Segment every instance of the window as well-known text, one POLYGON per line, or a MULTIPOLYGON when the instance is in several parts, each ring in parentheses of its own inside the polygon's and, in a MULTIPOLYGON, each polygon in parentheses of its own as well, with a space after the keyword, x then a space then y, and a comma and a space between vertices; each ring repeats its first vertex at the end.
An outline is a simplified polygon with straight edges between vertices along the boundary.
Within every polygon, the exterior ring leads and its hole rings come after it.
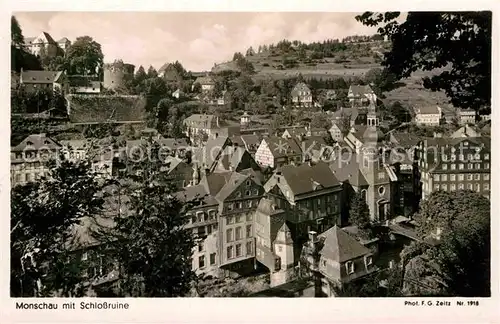
POLYGON ((378 189, 378 191, 379 195, 383 195, 385 192, 385 188, 382 186, 381 185, 378 189))
POLYGON ((468 190, 472 190, 473 187, 471 183, 467 183, 467 188, 468 190))
POLYGON ((451 162, 456 161, 456 157, 453 153, 450 157, 450 160, 453 161, 451 162))
POLYGON ((199 259, 199 268, 201 269, 205 267, 205 256, 200 256, 199 259))
POLYGON ((207 226, 207 233, 209 236, 212 232, 212 227, 211 226, 207 226))
POLYGON ((199 242, 198 245, 198 252, 200 252, 204 251, 204 246, 203 242, 199 242))
POLYGON ((442 180, 443 181, 447 181, 448 179, 447 178, 447 174, 444 174, 441 176, 442 180))
POLYGON ((456 190, 456 186, 454 183, 450 185, 450 187, 451 191, 455 191, 456 190))
POLYGON ((236 204, 237 208, 238 209, 242 209, 243 207, 243 203, 241 202, 239 202, 236 204))
POLYGON ((456 181, 456 175, 455 174, 451 174, 450 177, 450 181, 456 181))
POLYGON ((197 217, 197 221, 199 222, 202 222, 203 220, 203 212, 198 212, 196 213, 197 217))
POLYGON ((442 156, 442 160, 445 161, 447 161, 448 158, 446 154, 442 156))
POLYGON ((368 266, 372 265, 373 261, 373 260, 372 256, 367 256, 366 259, 366 265, 368 266))
POLYGON ((434 177, 434 181, 440 181, 440 175, 439 174, 435 174, 434 177))
POLYGON ((205 226, 202 226, 198 228, 198 234, 201 238, 202 237, 206 235, 205 230, 205 226))
POLYGON ((474 174, 474 180, 478 181, 479 179, 480 181, 480 174, 474 174))
POLYGON ((236 257, 240 257, 242 254, 241 244, 236 244, 236 257))
POLYGON ((234 224, 234 217, 230 216, 228 216, 226 220, 226 225, 234 224))
POLYGON ((348 261, 347 263, 346 261, 346 269, 348 274, 350 274, 354 273, 354 263, 352 261, 348 261))
POLYGON ((469 163, 467 167, 469 169, 473 169, 474 167, 475 166, 471 163, 469 163))
POLYGON ((227 209, 229 210, 233 210, 234 206, 232 203, 231 204, 227 204, 227 209))
POLYGON ((476 191, 479 192, 481 191, 481 187, 479 183, 476 183, 475 186, 476 191))
POLYGON ((239 223, 242 222, 242 216, 241 215, 237 215, 236 217, 235 215, 235 223, 239 223))
POLYGON ((246 228, 246 237, 248 238, 252 237, 252 225, 247 225, 246 228))
POLYGON ((211 253, 210 256, 210 265, 214 265, 216 262, 216 253, 211 253))
POLYGON ((459 170, 463 170, 464 168, 464 164, 460 163, 459 166, 459 170))
POLYGON ((213 210, 211 210, 207 213, 209 213, 209 218, 210 220, 214 220, 216 217, 216 212, 213 210))
POLYGON ((246 190, 248 191, 245 191, 245 196, 250 196, 250 190, 246 190))
POLYGON ((228 246, 227 249, 227 259, 229 259, 233 258, 233 246, 228 246))
POLYGON ((241 196, 241 192, 237 192, 236 195, 237 198, 240 198, 241 196))
POLYGON ((460 181, 464 181, 464 174, 459 174, 458 177, 459 182, 460 181))
POLYGON ((464 155, 462 154, 459 155, 459 160, 462 161, 466 160, 464 159, 464 155))
POLYGON ((379 181, 380 179, 384 179, 385 177, 385 173, 384 172, 380 172, 379 171, 378 176, 379 181))
POLYGON ((443 184, 442 183, 441 188, 443 191, 447 191, 447 184, 443 184))
POLYGON ((81 261, 87 261, 88 259, 88 254, 87 252, 83 252, 81 257, 81 261))
POLYGON ((226 242, 228 243, 233 241, 233 231, 232 229, 228 229, 226 232, 226 242))
POLYGON ((473 160, 473 154, 469 154, 468 153, 467 158, 469 161, 472 160, 473 160))
POLYGON ((241 227, 236 227, 235 230, 235 240, 240 240, 242 238, 241 233, 242 235, 241 231, 241 227))
POLYGON ((246 221, 252 221, 253 219, 253 213, 248 213, 246 216, 246 221))
POLYGON ((476 163, 475 165, 476 169, 481 169, 481 164, 480 163, 476 163))
POLYGON ((473 181, 473 175, 471 174, 467 174, 467 180, 471 181, 472 179, 473 181))
POLYGON ((246 186, 250 186, 251 185, 251 181, 249 180, 246 181, 246 186))
POLYGON ((217 224, 212 224, 212 231, 215 232, 217 231, 217 224))
POLYGON ((488 189, 489 191, 489 185, 490 184, 487 183, 483 184, 483 190, 487 191, 488 189))
POLYGON ((434 186, 434 190, 439 190, 440 186, 439 184, 435 184, 434 186))
POLYGON ((480 158, 480 154, 478 153, 477 153, 474 155, 474 159, 477 160, 481 159, 480 158))
POLYGON ((247 200, 249 201, 246 201, 247 208, 251 208, 253 205, 253 201, 251 200, 247 200))
POLYGON ((253 192, 253 193, 255 196, 259 195, 259 190, 258 189, 254 189, 253 192))
POLYGON ((455 170, 456 168, 456 164, 450 164, 450 166, 451 170, 455 170))
POLYGON ((278 248, 278 252, 282 252, 283 250, 283 249, 282 245, 279 245, 278 248))
POLYGON ((447 170, 448 169, 448 165, 446 164, 442 164, 442 168, 443 170, 447 170))
POLYGON ((246 243, 246 254, 248 255, 252 255, 253 253, 253 245, 252 241, 250 241, 246 243))
POLYGON ((462 190, 464 189, 464 184, 462 183, 459 184, 459 189, 462 190))
POLYGON ((489 180, 489 176, 491 175, 488 174, 483 174, 483 179, 485 180, 489 180))
POLYGON ((489 169, 490 168, 490 164, 489 163, 485 163, 485 169, 489 169))
POLYGON ((489 160, 489 154, 485 153, 487 154, 484 154, 484 160, 489 160))

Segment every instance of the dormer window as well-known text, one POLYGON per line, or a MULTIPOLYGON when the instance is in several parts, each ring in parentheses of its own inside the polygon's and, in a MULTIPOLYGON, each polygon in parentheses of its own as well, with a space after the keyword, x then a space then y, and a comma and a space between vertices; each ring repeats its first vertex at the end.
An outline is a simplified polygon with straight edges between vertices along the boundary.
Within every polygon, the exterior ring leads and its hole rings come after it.
POLYGON ((45 140, 44 143, 45 145, 49 145, 51 143, 47 140, 45 140))
POLYGON ((34 145, 33 142, 29 141, 28 140, 26 144, 29 146, 33 146, 34 145))
POLYGON ((351 261, 347 261, 345 265, 347 273, 348 274, 353 274, 355 269, 354 268, 354 263, 351 261))

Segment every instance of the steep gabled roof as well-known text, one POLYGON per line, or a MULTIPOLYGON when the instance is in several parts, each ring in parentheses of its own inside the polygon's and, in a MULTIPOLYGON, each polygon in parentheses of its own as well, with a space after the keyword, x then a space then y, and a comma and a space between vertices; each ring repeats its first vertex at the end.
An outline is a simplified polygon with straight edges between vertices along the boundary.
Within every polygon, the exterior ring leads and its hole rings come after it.
POLYGON ((65 37, 64 37, 57 41, 58 44, 63 43, 69 42, 69 39, 65 37))
POLYGON ((310 88, 303 82, 300 82, 296 84, 291 93, 293 95, 297 95, 299 91, 306 92, 310 92, 310 88))
POLYGON ((216 196, 217 201, 222 202, 230 196, 249 176, 241 174, 236 172, 232 172, 228 180, 226 176, 227 181, 216 196))
POLYGON ((58 149, 61 147, 59 143, 43 134, 33 134, 26 137, 23 141, 11 149, 11 151, 16 152, 21 152, 26 149, 35 150, 45 149, 54 150, 58 149))
POLYGON ((330 169, 334 174, 339 181, 344 182, 348 182, 352 185, 357 186, 365 186, 369 184, 366 179, 361 172, 358 160, 358 157, 355 153, 351 154, 346 153, 341 157, 343 158, 337 157, 335 161, 334 161, 329 164, 330 169))
POLYGON ((324 238, 324 244, 320 252, 323 257, 341 263, 361 257, 365 255, 371 254, 371 251, 356 240, 336 225, 317 237, 324 238))
POLYGON ((298 155, 302 153, 301 149, 298 143, 294 139, 290 139, 272 136, 271 137, 267 137, 263 139, 267 144, 271 152, 275 158, 298 155))
POLYGON ((331 171, 326 163, 320 162, 312 166, 305 164, 298 166, 287 165, 282 167, 280 171, 291 190, 295 196, 315 191, 315 190, 331 188, 341 185, 338 180, 331 171))

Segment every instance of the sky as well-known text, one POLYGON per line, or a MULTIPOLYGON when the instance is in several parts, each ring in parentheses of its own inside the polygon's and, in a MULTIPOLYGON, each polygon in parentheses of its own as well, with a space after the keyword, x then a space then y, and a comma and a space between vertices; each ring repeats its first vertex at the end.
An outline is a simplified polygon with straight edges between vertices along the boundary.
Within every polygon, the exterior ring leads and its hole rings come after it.
POLYGON ((187 13, 177 12, 14 12, 25 37, 36 37, 43 31, 49 33, 56 41, 65 36, 73 42, 77 37, 88 35, 101 44, 105 62, 113 62, 116 58, 138 66, 142 65, 147 69, 151 64, 158 70, 164 63, 180 61, 187 70, 200 71, 211 69, 214 64, 229 60, 236 51, 244 52, 251 46, 257 49, 259 45, 275 43, 282 39, 297 40, 305 42, 320 41, 331 38, 341 38, 352 35, 370 35, 376 32, 376 28, 364 26, 355 20, 356 13, 326 13, 316 12, 312 13, 294 12, 279 13, 267 12, 260 13, 228 12, 187 13))

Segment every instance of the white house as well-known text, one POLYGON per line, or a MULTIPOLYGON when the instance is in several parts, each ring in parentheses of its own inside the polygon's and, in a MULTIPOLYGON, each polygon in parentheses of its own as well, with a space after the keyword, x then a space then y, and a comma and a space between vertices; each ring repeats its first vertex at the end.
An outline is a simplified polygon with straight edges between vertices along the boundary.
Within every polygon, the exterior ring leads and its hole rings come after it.
POLYGON ((430 126, 439 126, 442 115, 442 109, 438 106, 425 106, 423 107, 415 107, 415 120, 417 125, 430 126))
POLYGON ((362 86, 360 85, 350 85, 348 92, 348 98, 350 103, 354 105, 359 105, 363 106, 367 105, 371 103, 377 103, 377 97, 369 85, 362 86))
POLYGON ((312 107, 313 105, 313 100, 311 91, 308 86, 304 83, 303 82, 299 82, 291 91, 292 103, 295 106, 308 107, 312 107))
POLYGON ((476 111, 471 109, 459 109, 458 112, 459 123, 462 125, 469 124, 474 124, 476 121, 476 111))

